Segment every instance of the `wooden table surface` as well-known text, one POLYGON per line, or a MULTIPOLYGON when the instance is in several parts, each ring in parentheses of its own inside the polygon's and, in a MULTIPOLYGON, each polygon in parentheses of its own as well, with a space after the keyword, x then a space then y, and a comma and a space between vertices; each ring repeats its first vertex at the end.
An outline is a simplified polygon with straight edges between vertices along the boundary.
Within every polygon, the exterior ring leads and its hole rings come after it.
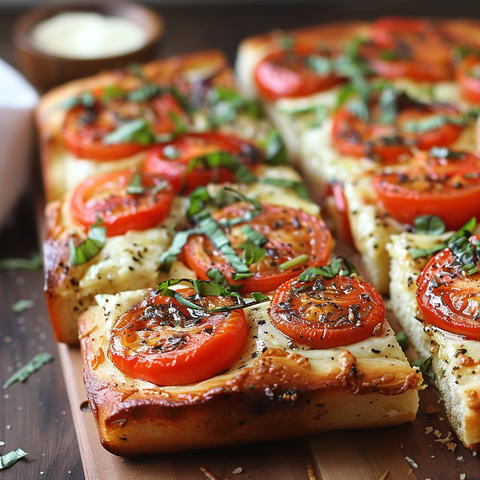
MULTIPOLYGON (((10 468, 0 471, 0 480, 59 479, 79 480, 85 478, 56 343, 49 324, 43 293, 43 273, 39 270, 0 270, 0 386, 16 370, 39 352, 51 352, 56 360, 44 366, 24 383, 17 383, 2 392, 0 399, 0 455, 19 447, 28 452, 28 457, 10 468), (20 313, 11 312, 11 304, 20 299, 33 299, 35 307, 20 313)), ((425 435, 425 428, 430 425, 439 430, 444 438, 451 429, 442 411, 432 415, 426 414, 426 407, 431 404, 441 407, 435 389, 430 387, 421 393, 421 406, 419 416, 414 424, 382 430, 341 433, 333 432, 294 442, 273 443, 211 452, 202 452, 170 456, 168 460, 173 479, 205 479, 198 467, 205 465, 221 478, 280 479, 307 479, 306 462, 311 461, 316 467, 317 479, 327 478, 323 468, 338 472, 337 479, 347 478, 342 471, 342 465, 354 461, 358 467, 354 479, 379 479, 389 468, 389 445, 401 450, 403 458, 408 457, 415 461, 418 469, 408 463, 403 475, 390 471, 388 478, 445 479, 480 478, 480 460, 459 444, 453 452, 444 445, 435 441, 433 434, 425 435), (362 475, 361 471, 375 461, 379 461, 375 476, 362 475), (320 458, 314 458, 312 445, 321 446, 326 454, 320 458), (231 471, 240 466, 244 471, 236 476, 231 471), (354 458, 346 458, 346 452, 354 452, 354 458)), ((477 1, 445 2, 385 0, 381 2, 362 1, 342 2, 258 4, 252 2, 236 5, 187 6, 167 6, 161 8, 167 27, 162 49, 163 56, 213 47, 222 48, 233 62, 238 41, 247 36, 275 28, 292 28, 334 19, 357 18, 371 19, 378 15, 393 14, 480 17, 480 8, 477 1)), ((0 232, 0 258, 27 257, 39 250, 35 208, 39 178, 38 173, 33 173, 30 189, 19 202, 8 223, 0 232)), ((11 34, 13 23, 25 11, 17 8, 0 9, 0 57, 14 64, 11 34)), ((141 471, 141 459, 132 462, 141 471)), ((38 162, 37 155, 32 156, 32 165, 38 162)))

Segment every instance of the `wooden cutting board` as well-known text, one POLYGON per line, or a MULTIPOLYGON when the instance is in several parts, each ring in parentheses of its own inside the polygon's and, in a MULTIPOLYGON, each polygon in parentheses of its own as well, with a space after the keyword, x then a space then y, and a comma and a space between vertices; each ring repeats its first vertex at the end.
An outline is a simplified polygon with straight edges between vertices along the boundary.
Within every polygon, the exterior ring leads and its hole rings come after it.
POLYGON ((86 480, 107 480, 118 479, 141 480, 190 480, 207 478, 200 468, 205 467, 221 480, 258 480, 271 479, 294 480, 309 479, 307 464, 311 462, 317 480, 378 480, 433 479, 444 480, 480 478, 480 454, 476 457, 455 438, 453 442, 456 446, 453 452, 446 445, 437 441, 446 437, 451 429, 437 391, 432 385, 420 393, 420 408, 415 422, 404 426, 370 430, 351 430, 325 433, 297 440, 250 445, 234 448, 132 458, 118 457, 109 453, 101 446, 92 414, 85 409, 86 396, 82 380, 81 349, 60 344, 59 352, 83 462, 86 480), (427 415, 427 409, 440 409, 427 415))

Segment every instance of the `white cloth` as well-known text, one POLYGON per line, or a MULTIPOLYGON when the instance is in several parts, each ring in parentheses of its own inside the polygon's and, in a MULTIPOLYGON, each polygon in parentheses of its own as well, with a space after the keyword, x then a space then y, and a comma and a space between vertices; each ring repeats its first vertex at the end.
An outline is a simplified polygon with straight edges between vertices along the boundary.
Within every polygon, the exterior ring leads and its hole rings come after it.
POLYGON ((13 208, 16 202, 26 187, 30 172, 33 135, 33 112, 38 102, 38 94, 30 84, 25 80, 23 76, 7 63, 0 59, 0 227, 4 223, 8 215, 13 208))

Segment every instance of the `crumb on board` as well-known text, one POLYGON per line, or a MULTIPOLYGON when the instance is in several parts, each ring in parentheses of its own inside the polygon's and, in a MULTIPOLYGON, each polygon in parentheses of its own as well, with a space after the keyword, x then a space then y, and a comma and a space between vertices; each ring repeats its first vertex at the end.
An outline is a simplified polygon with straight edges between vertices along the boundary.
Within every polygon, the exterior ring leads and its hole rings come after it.
POLYGON ((430 403, 426 408, 426 413, 429 414, 434 414, 440 411, 440 408, 435 406, 433 403, 430 403))
POLYGON ((440 439, 441 435, 436 437, 439 437, 434 441, 436 442, 444 444, 452 443, 450 442, 455 438, 450 430, 446 436, 447 437, 441 438, 440 439))
POLYGON ((208 480, 221 480, 207 468, 202 466, 200 469, 204 475, 208 480))
POLYGON ((387 477, 389 473, 388 469, 380 478, 379 480, 385 480, 387 477))
POLYGON ((313 466, 311 462, 307 462, 307 466, 308 478, 310 480, 317 480, 313 466))
POLYGON ((238 467, 236 468, 231 472, 234 474, 241 474, 243 472, 243 468, 242 467, 238 467))
POLYGON ((427 426, 425 429, 425 433, 426 435, 430 434, 433 430, 433 426, 427 426))

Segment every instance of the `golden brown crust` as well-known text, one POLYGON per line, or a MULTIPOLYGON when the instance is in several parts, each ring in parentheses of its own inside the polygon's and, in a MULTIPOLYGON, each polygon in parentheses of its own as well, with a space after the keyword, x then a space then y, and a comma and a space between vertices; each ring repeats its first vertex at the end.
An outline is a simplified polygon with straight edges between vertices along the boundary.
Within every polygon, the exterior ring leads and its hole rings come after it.
MULTIPOLYGON (((40 139, 40 147, 45 194, 47 201, 55 200, 67 190, 64 157, 67 151, 64 144, 61 132, 64 121, 66 110, 58 107, 63 102, 79 94, 113 84, 120 84, 125 88, 134 88, 140 85, 142 80, 123 70, 121 71, 106 71, 94 76, 74 81, 51 90, 41 98, 36 115, 36 121, 40 139)), ((207 68, 212 75, 212 81, 215 85, 228 86, 234 86, 234 75, 228 67, 227 59, 218 49, 201 52, 157 60, 142 66, 142 72, 145 78, 160 85, 169 85, 173 83, 181 88, 185 81, 185 77, 191 71, 207 68)), ((112 169, 124 167, 121 160, 102 162, 102 169, 112 169)), ((139 159, 134 159, 135 165, 144 160, 141 154, 139 159)))
POLYGON ((104 447, 117 455, 133 455, 145 453, 165 453, 183 450, 237 445, 251 442, 294 438, 332 429, 351 428, 368 428, 405 423, 414 419, 418 400, 417 392, 422 377, 405 362, 392 362, 384 358, 374 359, 357 359, 347 349, 343 352, 336 367, 318 371, 305 356, 275 348, 269 348, 245 367, 212 378, 197 384, 179 387, 161 387, 126 376, 115 367, 108 358, 108 348, 103 311, 100 307, 92 307, 80 317, 80 335, 84 361, 84 379, 89 400, 104 447))

